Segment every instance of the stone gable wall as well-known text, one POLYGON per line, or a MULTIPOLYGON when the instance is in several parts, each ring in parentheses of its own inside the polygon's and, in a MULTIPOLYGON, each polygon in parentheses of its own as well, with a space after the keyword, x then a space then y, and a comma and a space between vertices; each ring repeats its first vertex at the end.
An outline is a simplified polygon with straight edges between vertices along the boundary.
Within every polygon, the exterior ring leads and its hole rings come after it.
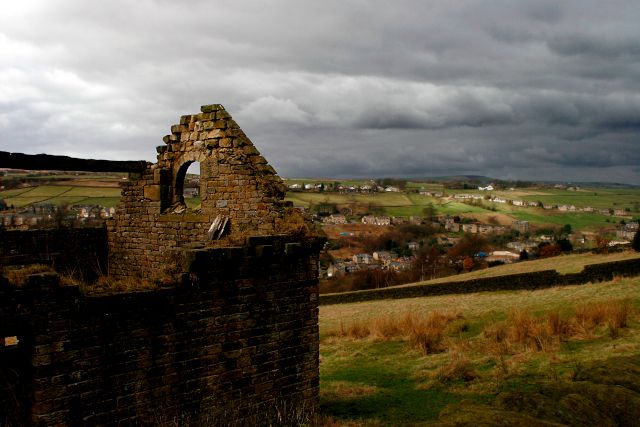
POLYGON ((245 134, 220 104, 202 106, 201 113, 182 116, 179 124, 171 126, 171 134, 164 137, 165 145, 158 147, 157 164, 151 164, 140 174, 132 173, 128 182, 123 184, 121 202, 113 219, 108 222, 110 254, 110 274, 117 277, 137 275, 148 276, 150 271, 160 276, 166 264, 165 254, 171 249, 188 246, 195 247, 215 247, 241 245, 248 236, 269 235, 290 230, 288 214, 293 210, 283 201, 285 188, 282 181, 245 134), (183 182, 188 166, 195 161, 200 162, 200 193, 202 200, 200 209, 194 211, 186 208, 182 194, 183 182), (219 237, 210 238, 208 231, 215 219, 227 222, 219 237))

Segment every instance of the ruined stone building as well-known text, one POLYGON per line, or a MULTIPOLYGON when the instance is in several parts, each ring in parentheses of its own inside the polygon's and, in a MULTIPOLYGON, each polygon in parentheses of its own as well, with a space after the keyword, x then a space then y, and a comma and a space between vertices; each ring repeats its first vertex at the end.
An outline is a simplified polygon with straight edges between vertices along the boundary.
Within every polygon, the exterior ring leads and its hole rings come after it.
POLYGON ((182 116, 158 149, 157 163, 84 160, 65 157, 0 152, 0 167, 129 172, 129 179, 122 186, 122 199, 113 218, 103 228, 14 231, 0 231, 0 259, 4 273, 0 278, 0 425, 238 425, 297 424, 311 419, 318 410, 318 253, 325 240, 314 234, 301 214, 285 202, 283 182, 221 105, 207 105, 197 114, 182 116), (200 162, 200 208, 187 208, 183 195, 186 170, 192 162, 200 162), (18 278, 16 265, 47 264, 55 270, 18 278))

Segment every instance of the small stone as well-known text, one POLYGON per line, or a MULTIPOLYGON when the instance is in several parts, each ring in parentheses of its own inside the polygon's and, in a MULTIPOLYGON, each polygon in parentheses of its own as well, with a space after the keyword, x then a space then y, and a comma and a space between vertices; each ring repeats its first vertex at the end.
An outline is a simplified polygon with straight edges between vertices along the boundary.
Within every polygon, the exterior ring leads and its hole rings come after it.
POLYGON ((248 155, 258 155, 259 153, 258 151, 254 146, 250 145, 245 145, 243 148, 243 152, 248 155))
POLYGON ((223 138, 226 136, 224 131, 223 131, 219 129, 215 129, 207 133, 207 138, 223 138))
POLYGON ((205 105, 201 106, 201 112, 205 113, 212 112, 220 110, 222 110, 225 108, 220 104, 208 104, 210 105, 205 105))
POLYGON ((219 144, 218 143, 218 139, 206 139, 205 142, 207 148, 217 148, 219 144))
POLYGON ((223 109, 216 112, 216 118, 219 119, 224 119, 231 118, 231 117, 226 110, 223 109))

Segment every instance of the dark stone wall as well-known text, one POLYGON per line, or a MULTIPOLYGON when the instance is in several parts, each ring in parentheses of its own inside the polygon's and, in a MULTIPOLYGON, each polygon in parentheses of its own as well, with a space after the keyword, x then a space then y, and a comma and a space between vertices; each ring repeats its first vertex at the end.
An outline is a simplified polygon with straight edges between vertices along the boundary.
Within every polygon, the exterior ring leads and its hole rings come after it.
MULTIPOLYGON (((171 288, 96 296, 82 293, 76 286, 60 286, 57 274, 31 275, 26 286, 19 288, 0 281, 0 334, 20 338, 18 348, 11 350, 29 363, 11 367, 20 372, 21 409, 12 409, 8 394, 0 395, 0 410, 4 407, 4 419, 19 418, 34 425, 259 425, 300 424, 317 413, 319 386, 318 308, 318 253, 323 243, 322 239, 297 239, 276 236, 250 239, 246 246, 213 249, 185 250, 175 254, 182 272, 182 282, 171 288)), ((0 354, 11 356, 8 350, 0 348, 0 354)))
POLYGON ((626 277, 632 277, 640 275, 640 258, 628 260, 589 265, 585 266, 582 272, 570 274, 560 274, 554 270, 548 270, 535 272, 483 278, 463 281, 454 281, 445 283, 389 287, 385 288, 341 293, 337 294, 325 294, 320 296, 320 305, 326 305, 367 301, 385 299, 396 299, 451 294, 455 294, 505 290, 532 290, 557 286, 581 284, 612 280, 615 276, 626 277))
POLYGON ((100 273, 106 274, 108 258, 107 235, 105 226, 96 228, 76 228, 42 229, 24 231, 14 230, 6 230, 0 231, 0 266, 7 265, 44 264, 54 267, 58 272, 67 273, 90 280, 100 273))

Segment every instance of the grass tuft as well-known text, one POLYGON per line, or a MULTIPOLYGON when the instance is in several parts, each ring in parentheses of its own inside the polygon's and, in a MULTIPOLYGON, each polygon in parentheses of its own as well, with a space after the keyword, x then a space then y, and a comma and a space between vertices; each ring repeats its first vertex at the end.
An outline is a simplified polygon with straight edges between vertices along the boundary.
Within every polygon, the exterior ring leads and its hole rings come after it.
POLYGON ((102 294, 126 292, 157 289, 158 285, 153 281, 141 278, 129 277, 116 279, 110 276, 100 276, 95 282, 90 285, 83 285, 82 290, 87 294, 102 294))
POLYGON ((477 378, 478 376, 474 369, 471 361, 464 353, 456 352, 452 352, 448 363, 437 370, 434 376, 437 382, 441 384, 445 384, 452 383, 457 381, 470 382, 477 378))
POLYGON ((30 275, 47 272, 55 272, 51 267, 47 265, 37 264, 24 266, 14 267, 5 267, 3 274, 13 286, 20 287, 25 286, 27 282, 30 275))

